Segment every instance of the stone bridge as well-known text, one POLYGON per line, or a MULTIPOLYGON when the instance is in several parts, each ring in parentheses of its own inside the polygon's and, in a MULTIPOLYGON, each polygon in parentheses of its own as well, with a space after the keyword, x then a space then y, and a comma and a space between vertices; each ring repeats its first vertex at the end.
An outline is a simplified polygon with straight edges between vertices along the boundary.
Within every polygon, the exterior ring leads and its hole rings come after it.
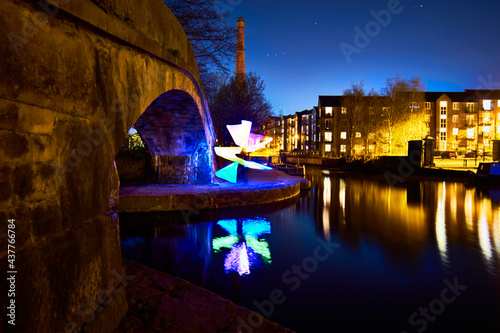
POLYGON ((3 277, 7 269, 7 222, 15 227, 15 297, 8 296, 7 290, 14 286, 4 279, 0 283, 0 301, 2 312, 13 313, 6 307, 15 300, 15 327, 6 322, 11 318, 2 313, 0 331, 35 332, 75 332, 81 328, 86 332, 113 332, 128 308, 123 287, 131 277, 124 276, 119 239, 119 223, 116 209, 118 200, 119 180, 114 159, 131 125, 136 123, 158 165, 175 165, 177 172, 163 172, 158 180, 186 183, 207 182, 213 178, 213 130, 191 45, 179 23, 161 0, 2 0, 0 6, 0 78, 0 257, 3 277))

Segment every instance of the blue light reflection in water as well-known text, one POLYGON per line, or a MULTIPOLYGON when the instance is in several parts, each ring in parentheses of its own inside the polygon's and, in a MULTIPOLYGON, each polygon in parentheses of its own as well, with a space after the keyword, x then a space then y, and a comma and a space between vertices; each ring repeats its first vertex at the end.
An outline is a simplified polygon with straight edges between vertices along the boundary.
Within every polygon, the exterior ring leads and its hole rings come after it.
POLYGON ((271 225, 269 221, 259 218, 253 219, 239 219, 221 220, 216 223, 229 234, 229 236, 214 238, 211 244, 216 254, 223 248, 230 248, 230 252, 227 255, 224 261, 224 268, 226 272, 235 271, 241 276, 250 274, 250 268, 260 266, 261 262, 265 262, 267 264, 271 264, 271 255, 268 243, 262 236, 266 234, 271 234, 271 225))
POLYGON ((397 186, 389 186, 383 178, 334 173, 324 174, 319 170, 309 170, 307 175, 313 185, 311 190, 287 205, 205 213, 197 215, 198 223, 185 225, 181 216, 150 218, 146 215, 120 216, 123 253, 125 257, 184 278, 252 310, 260 311, 256 304, 264 304, 274 290, 282 290, 287 301, 275 306, 269 318, 298 332, 417 332, 423 328, 420 315, 410 322, 410 315, 435 304, 446 286, 445 280, 468 286, 453 303, 447 304, 443 312, 428 322, 425 332, 500 332, 500 191, 496 189, 479 189, 460 183, 437 181, 408 181, 397 186), (340 244, 330 256, 316 265, 311 260, 318 245, 318 240, 340 244), (155 224, 155 227, 138 227, 144 224, 155 224), (263 264, 254 269, 252 262, 263 264), (251 274, 239 275, 250 270, 251 274))

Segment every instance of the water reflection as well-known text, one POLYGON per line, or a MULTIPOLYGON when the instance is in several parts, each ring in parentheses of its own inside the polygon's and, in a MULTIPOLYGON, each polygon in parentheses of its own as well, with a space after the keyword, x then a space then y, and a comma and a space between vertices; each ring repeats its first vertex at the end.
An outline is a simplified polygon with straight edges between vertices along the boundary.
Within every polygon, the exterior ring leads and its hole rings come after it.
POLYGON ((500 256, 500 190, 480 190, 461 183, 435 181, 407 181, 396 186, 389 186, 384 178, 371 177, 313 170, 308 176, 313 182, 312 189, 293 202, 267 210, 261 207, 229 211, 221 210, 192 216, 198 223, 184 226, 182 216, 173 217, 169 220, 159 217, 154 227, 138 228, 146 223, 144 217, 135 217, 130 221, 137 229, 127 231, 122 223, 128 219, 121 215, 122 249, 125 257, 183 277, 253 310, 257 301, 265 302, 274 289, 289 291, 289 284, 283 281, 283 272, 305 268, 318 245, 318 240, 329 239, 341 244, 326 261, 318 262, 317 269, 301 270, 308 279, 300 278, 300 288, 286 295, 287 301, 276 306, 270 318, 298 332, 363 331, 399 332, 408 326, 408 316, 440 295, 444 280, 453 281, 457 277, 459 282, 470 286, 459 300, 446 308, 446 314, 429 324, 427 332, 441 332, 500 331, 497 316, 500 310, 499 260, 500 256))
POLYGON ((366 179, 344 175, 334 176, 323 177, 322 188, 322 219, 317 221, 322 227, 318 230, 326 239, 338 230, 342 238, 354 245, 358 243, 361 235, 368 235, 377 239, 395 256, 405 253, 411 257, 417 255, 423 246, 434 239, 441 262, 447 268, 450 264, 450 244, 461 244, 475 247, 481 254, 491 273, 498 274, 498 263, 500 252, 500 203, 494 200, 498 190, 482 190, 468 187, 463 183, 424 181, 408 182, 399 186, 390 186, 381 179, 366 179))
POLYGON ((250 274, 250 268, 258 266, 262 263, 271 264, 271 255, 267 241, 262 236, 266 234, 271 234, 271 226, 270 222, 264 219, 254 218, 256 219, 239 219, 221 220, 216 224, 230 235, 223 237, 214 238, 212 242, 212 246, 215 253, 220 252, 222 248, 229 248, 230 250, 224 261, 224 266, 225 272, 236 271, 241 276, 250 274))
POLYGON ((330 217, 329 213, 331 201, 331 181, 330 177, 325 177, 324 179, 323 198, 323 216, 322 220, 323 224, 323 232, 327 240, 330 240, 330 217))
POLYGON ((438 184, 438 202, 436 214, 436 222, 435 224, 436 238, 440 254, 441 260, 446 267, 449 263, 447 255, 447 246, 446 223, 446 187, 444 182, 438 184))

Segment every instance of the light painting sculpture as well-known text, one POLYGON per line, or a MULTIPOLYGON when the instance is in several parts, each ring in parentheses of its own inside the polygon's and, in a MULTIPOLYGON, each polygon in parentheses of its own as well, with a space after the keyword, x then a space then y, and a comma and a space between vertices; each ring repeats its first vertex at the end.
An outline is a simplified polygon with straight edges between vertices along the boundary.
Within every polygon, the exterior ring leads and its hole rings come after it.
POLYGON ((243 120, 240 125, 228 125, 226 126, 237 147, 215 147, 214 149, 216 154, 234 163, 216 172, 216 176, 233 183, 237 183, 237 173, 238 165, 242 165, 243 167, 262 170, 273 170, 271 168, 255 162, 245 160, 237 156, 237 154, 241 154, 244 148, 247 153, 258 151, 273 140, 261 135, 250 133, 252 124, 252 122, 243 120))
POLYGON ((271 255, 268 242, 261 236, 271 233, 271 226, 270 222, 264 219, 256 218, 254 219, 238 219, 222 220, 216 223, 230 235, 213 239, 212 244, 215 253, 219 252, 224 248, 229 248, 230 250, 224 261, 224 266, 225 272, 235 271, 241 276, 250 274, 250 268, 254 267, 262 263, 271 264, 271 255))

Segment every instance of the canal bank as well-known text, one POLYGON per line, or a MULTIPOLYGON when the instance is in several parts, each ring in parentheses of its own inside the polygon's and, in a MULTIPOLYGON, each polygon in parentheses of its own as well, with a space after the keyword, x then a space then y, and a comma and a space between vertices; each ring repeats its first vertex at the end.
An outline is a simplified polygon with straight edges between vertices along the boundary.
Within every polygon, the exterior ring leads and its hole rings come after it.
POLYGON ((246 182, 233 184, 222 180, 206 185, 133 184, 120 186, 119 213, 154 212, 182 211, 195 210, 204 210, 265 204, 287 200, 300 194, 300 190, 307 190, 310 186, 310 181, 301 177, 295 177, 276 170, 267 171, 255 170, 249 170, 246 182))
POLYGON ((333 171, 342 172, 358 173, 361 175, 377 175, 391 178, 391 179, 400 181, 409 179, 422 180, 438 180, 440 179, 449 181, 468 182, 474 183, 477 166, 459 167, 455 166, 451 167, 445 161, 437 160, 441 164, 433 167, 421 167, 419 163, 414 163, 411 158, 404 156, 385 156, 379 159, 366 161, 356 160, 348 162, 343 158, 331 159, 333 158, 312 157, 288 156, 284 159, 287 163, 295 165, 310 167, 333 171))

